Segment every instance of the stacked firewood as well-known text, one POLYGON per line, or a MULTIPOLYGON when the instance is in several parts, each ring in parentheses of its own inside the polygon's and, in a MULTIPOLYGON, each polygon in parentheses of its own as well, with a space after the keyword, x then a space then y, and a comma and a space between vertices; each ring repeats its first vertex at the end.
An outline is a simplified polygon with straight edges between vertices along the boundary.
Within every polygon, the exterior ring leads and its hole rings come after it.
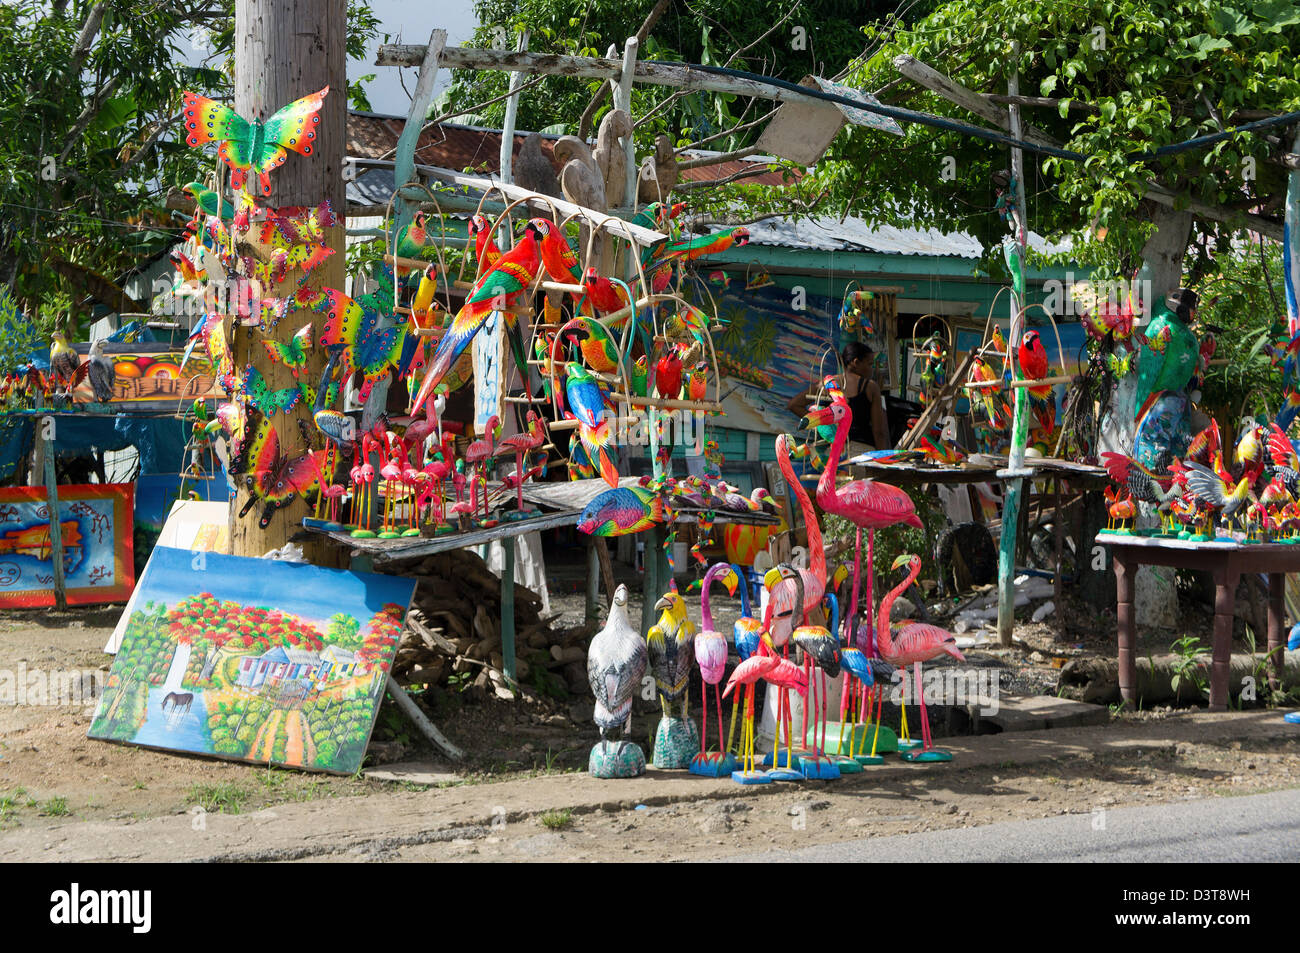
MULTIPOLYGON (((451 685, 462 690, 471 687, 506 698, 513 697, 505 683, 500 624, 501 614, 501 581, 475 552, 462 550, 438 554, 389 568, 391 572, 418 580, 405 630, 394 661, 393 676, 399 684, 451 685)), ((591 633, 587 627, 551 628, 558 614, 543 617, 540 596, 516 583, 514 599, 516 634, 516 675, 521 685, 580 694, 588 692, 584 662, 591 633)))

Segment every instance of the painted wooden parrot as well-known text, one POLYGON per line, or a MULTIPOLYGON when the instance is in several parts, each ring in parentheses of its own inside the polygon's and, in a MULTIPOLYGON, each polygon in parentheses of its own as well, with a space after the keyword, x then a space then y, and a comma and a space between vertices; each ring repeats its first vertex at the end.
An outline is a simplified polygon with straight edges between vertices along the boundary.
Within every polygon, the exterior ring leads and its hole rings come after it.
POLYGON ((742 247, 749 242, 749 230, 743 227, 737 227, 728 230, 685 240, 670 242, 661 247, 661 254, 655 257, 677 257, 693 260, 709 255, 722 253, 733 247, 742 247))
POLYGON ((439 342, 412 407, 412 415, 418 411, 486 322, 492 311, 510 308, 535 281, 540 266, 539 251, 535 226, 530 222, 525 228, 518 244, 498 260, 496 264, 479 277, 452 323, 439 342))
MULTIPOLYGON (((1001 429, 1004 425, 998 404, 1002 405, 1001 410, 1009 415, 1010 411, 997 388, 984 387, 972 393, 983 409, 989 422, 994 428, 1001 429)), ((970 383, 983 383, 997 381, 1001 379, 989 364, 982 359, 974 358, 969 377, 970 383)))
POLYGON ((65 386, 69 394, 84 372, 81 368, 81 360, 75 349, 69 345, 62 331, 53 332, 49 357, 51 377, 55 386, 65 386))
POLYGON ((610 374, 617 373, 619 366, 619 355, 617 346, 608 331, 595 320, 584 318, 579 318, 565 326, 561 333, 561 341, 577 340, 580 351, 588 366, 597 373, 610 374))
POLYGON ((579 303, 580 311, 591 305, 597 313, 606 314, 621 310, 627 307, 630 303, 625 292, 607 278, 599 275, 594 267, 589 267, 583 276, 582 284, 588 289, 579 303))
POLYGON ((668 352, 659 358, 656 363, 655 378, 655 387, 659 397, 669 399, 676 399, 680 395, 683 375, 683 366, 675 346, 671 346, 668 352))
POLYGON ((687 393, 690 400, 697 401, 702 401, 706 400, 709 369, 708 363, 702 361, 696 363, 689 373, 687 385, 687 393))
POLYGON ((644 354, 636 359, 629 373, 632 395, 638 397, 647 397, 647 391, 649 368, 648 357, 644 354))
POLYGON ((539 237, 540 257, 550 279, 556 283, 577 284, 581 281, 577 254, 569 243, 562 229, 549 219, 533 218, 529 223, 535 226, 539 237))
POLYGON ((420 258, 427 244, 428 238, 425 213, 418 211, 413 214, 413 219, 401 229, 394 244, 394 254, 399 257, 414 258, 420 258))
POLYGON ((598 382, 583 365, 570 361, 566 366, 565 396, 569 406, 568 414, 579 421, 579 434, 589 459, 599 463, 602 478, 612 487, 618 487, 618 471, 606 449, 612 437, 612 428, 605 412, 613 408, 609 398, 598 382))
POLYGON ((664 716, 671 717, 673 705, 680 702, 682 719, 688 717, 689 701, 688 689, 691 672, 694 667, 694 640, 696 629, 689 617, 684 598, 674 589, 663 596, 654 606, 663 612, 655 625, 651 627, 646 636, 651 668, 660 697, 664 716))
POLYGON ((475 214, 468 222, 468 233, 474 239, 475 249, 476 275, 481 276, 484 271, 494 266, 501 257, 501 253, 492 234, 490 221, 483 214, 475 214))
MULTIPOLYGON (((1026 380, 1041 380, 1047 377, 1048 369, 1048 359, 1039 334, 1036 330, 1028 330, 1023 334, 1017 355, 1018 364, 1026 380)), ((1050 397, 1052 390, 1050 384, 1028 388, 1031 397, 1037 401, 1044 401, 1050 397)))

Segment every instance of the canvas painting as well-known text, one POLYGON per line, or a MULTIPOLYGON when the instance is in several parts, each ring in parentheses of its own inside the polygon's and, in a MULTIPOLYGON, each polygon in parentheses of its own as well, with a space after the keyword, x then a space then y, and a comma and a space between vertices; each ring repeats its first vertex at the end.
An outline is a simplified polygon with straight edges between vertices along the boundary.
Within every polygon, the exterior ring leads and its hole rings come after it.
MULTIPOLYGON (((127 405, 135 409, 168 409, 174 411, 178 403, 190 404, 196 399, 223 400, 226 394, 220 387, 208 356, 199 347, 185 360, 184 349, 169 349, 163 344, 109 344, 105 346, 106 356, 113 361, 115 373, 113 403, 127 405)), ((80 382, 74 392, 75 402, 93 403, 95 397, 88 378, 80 382)), ((89 345, 80 345, 77 349, 85 354, 89 345)))
MULTIPOLYGON (((58 489, 66 600, 69 606, 126 601, 134 586, 133 540, 133 486, 129 484, 61 485, 58 489)), ((0 487, 0 608, 53 606, 55 602, 53 557, 48 498, 44 487, 0 487)))
POLYGON ((130 613, 122 643, 109 674, 89 734, 91 738, 255 763, 342 774, 355 774, 362 762, 415 585, 409 578, 325 569, 308 565, 157 547, 130 613))
MULTIPOLYGON (((230 503, 198 500, 176 500, 172 505, 155 546, 187 550, 192 553, 203 552, 225 553, 230 547, 229 532, 230 503)), ((152 553, 141 573, 139 582, 104 649, 106 654, 117 654, 139 593, 145 586, 152 564, 152 553)))

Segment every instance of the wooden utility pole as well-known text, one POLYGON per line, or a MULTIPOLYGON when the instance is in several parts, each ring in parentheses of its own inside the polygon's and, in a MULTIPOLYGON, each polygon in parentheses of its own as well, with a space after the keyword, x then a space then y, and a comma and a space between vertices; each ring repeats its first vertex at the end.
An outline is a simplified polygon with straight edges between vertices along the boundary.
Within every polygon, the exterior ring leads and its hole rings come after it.
MULTIPOLYGON (((235 110, 245 118, 268 118, 282 106, 328 85, 330 89, 320 112, 316 146, 308 157, 290 151, 284 164, 270 173, 272 194, 258 199, 258 206, 315 206, 328 199, 340 224, 326 229, 325 240, 336 251, 306 279, 304 287, 345 289, 344 247, 345 183, 343 174, 347 97, 345 59, 346 0, 235 0, 235 110)), ((229 315, 224 321, 237 374, 250 364, 261 372, 271 390, 297 385, 287 368, 270 361, 263 340, 286 341, 309 320, 317 328, 312 340, 317 339, 325 316, 309 310, 291 311, 275 328, 235 328, 229 315)), ((242 520, 234 517, 249 497, 241 485, 232 512, 232 550, 235 555, 258 556, 283 545, 296 530, 307 509, 301 498, 276 512, 266 530, 257 525, 263 507, 256 501, 242 520)), ((284 456, 296 457, 306 449, 297 420, 311 420, 311 408, 301 400, 291 413, 277 412, 271 417, 284 456)), ((302 271, 293 268, 283 281, 264 289, 269 297, 290 296, 299 288, 302 271)), ((327 355, 318 347, 310 353, 305 373, 314 387, 319 382, 327 355)))

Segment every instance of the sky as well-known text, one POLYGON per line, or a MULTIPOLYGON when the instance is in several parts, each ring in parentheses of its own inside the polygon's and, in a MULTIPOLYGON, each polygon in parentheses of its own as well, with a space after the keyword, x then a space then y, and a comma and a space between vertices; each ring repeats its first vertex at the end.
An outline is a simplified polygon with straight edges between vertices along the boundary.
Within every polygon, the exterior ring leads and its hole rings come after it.
MULTIPOLYGON (((391 43, 425 44, 433 28, 440 27, 448 31, 447 46, 458 46, 470 39, 477 22, 471 0, 449 0, 427 4, 413 3, 408 0, 371 0, 371 6, 380 22, 380 36, 368 52, 364 61, 350 61, 348 65, 349 80, 372 73, 377 77, 366 85, 373 109, 380 113, 405 115, 409 111, 410 99, 408 91, 413 91, 418 70, 372 66, 378 45, 383 42, 383 34, 389 34, 391 43), (402 89, 399 73, 406 84, 406 91, 402 89)), ((450 71, 440 69, 434 95, 440 95, 450 81, 450 71)))

